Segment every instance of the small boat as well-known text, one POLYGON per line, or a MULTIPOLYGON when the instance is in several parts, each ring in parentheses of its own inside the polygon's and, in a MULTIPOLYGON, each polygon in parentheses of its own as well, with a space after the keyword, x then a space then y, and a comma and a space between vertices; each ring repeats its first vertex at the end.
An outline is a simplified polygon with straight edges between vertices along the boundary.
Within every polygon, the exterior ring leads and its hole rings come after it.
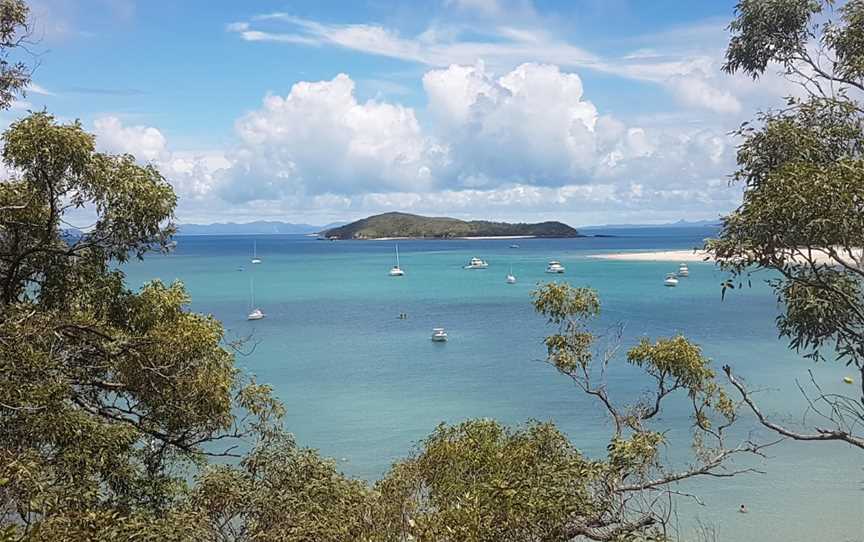
POLYGON ((679 277, 688 277, 689 275, 689 269, 686 263, 681 263, 678 270, 677 275, 679 277))
POLYGON ((517 281, 516 276, 513 274, 512 269, 512 265, 511 265, 507 276, 506 277, 506 283, 509 284, 515 284, 517 281))
POLYGON ((263 261, 258 257, 257 256, 257 241, 256 241, 254 242, 253 243, 253 255, 250 261, 251 261, 252 264, 259 264, 263 261))
POLYGON ((464 266, 464 269, 484 269, 488 268, 488 263, 487 261, 474 257, 470 260, 468 265, 464 266))
POLYGON ((512 249, 516 249, 520 248, 520 246, 519 244, 512 244, 508 247, 512 249))
POLYGON ((678 280, 675 273, 669 273, 664 281, 664 285, 668 287, 673 287, 677 286, 679 281, 678 280))
POLYGON ((255 308, 254 293, 254 282, 250 276, 250 306, 251 310, 247 316, 247 320, 260 320, 266 316, 260 308, 255 308))
POLYGON ((555 260, 551 260, 548 264, 546 269, 546 273, 561 274, 565 272, 565 268, 560 262, 555 260))
POLYGON ((431 338, 432 341, 437 342, 447 342, 448 338, 447 334, 444 328, 433 328, 433 332, 431 338))
POLYGON ((843 376, 843 382, 847 384, 853 384, 854 382, 853 378, 849 376, 845 376, 844 378, 843 376))
POLYGON ((391 268, 389 272, 389 276, 404 276, 404 271, 401 269, 399 261, 398 244, 397 244, 395 249, 396 257, 396 264, 391 268))

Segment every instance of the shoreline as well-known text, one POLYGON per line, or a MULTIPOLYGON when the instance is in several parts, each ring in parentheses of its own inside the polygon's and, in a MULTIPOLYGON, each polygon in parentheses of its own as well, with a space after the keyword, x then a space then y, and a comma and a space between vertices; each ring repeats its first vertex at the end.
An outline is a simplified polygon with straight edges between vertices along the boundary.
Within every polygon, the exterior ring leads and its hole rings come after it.
MULTIPOLYGON (((478 236, 456 237, 383 237, 363 239, 337 239, 341 241, 382 241, 405 240, 424 240, 435 241, 458 240, 503 240, 526 239, 535 239, 539 236, 525 235, 518 235, 516 236, 478 236)), ((577 237, 560 237, 562 239, 575 238, 577 237)), ((545 240, 553 237, 544 237, 545 240)))
POLYGON ((674 261, 691 263, 692 262, 713 262, 713 260, 704 250, 668 250, 666 251, 638 252, 623 252, 588 255, 588 258, 612 260, 625 261, 641 261, 664 262, 674 261))

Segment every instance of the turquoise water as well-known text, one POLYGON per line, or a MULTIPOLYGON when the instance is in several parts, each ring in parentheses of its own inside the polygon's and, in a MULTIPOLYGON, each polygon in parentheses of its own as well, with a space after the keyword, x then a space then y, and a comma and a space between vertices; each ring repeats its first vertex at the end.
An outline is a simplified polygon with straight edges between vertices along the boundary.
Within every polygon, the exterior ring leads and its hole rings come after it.
MULTIPOLYGON (((194 310, 211 313, 224 322, 229 338, 248 337, 255 350, 236 361, 263 382, 271 383, 288 408, 287 424, 300 442, 338 459, 345 473, 374 481, 442 421, 452 423, 471 417, 492 417, 512 425, 529 419, 554 420, 587 455, 603 455, 610 431, 602 411, 565 378, 540 361, 544 355, 542 340, 549 330, 531 307, 529 294, 536 284, 553 278, 598 289, 603 304, 600 331, 623 323, 625 347, 643 336, 667 336, 680 332, 701 344, 718 366, 729 363, 755 387, 767 388, 760 398, 766 411, 793 424, 805 409, 794 379, 805 379, 812 364, 791 353, 777 337, 773 322, 778 309, 772 293, 759 281, 721 301, 719 284, 724 276, 710 264, 690 264, 691 274, 675 289, 662 287, 663 274, 676 270, 677 263, 626 262, 592 259, 587 255, 630 250, 685 249, 697 246, 714 231, 702 228, 615 230, 620 237, 553 240, 399 241, 403 278, 386 276, 394 258, 394 242, 326 242, 298 236, 179 237, 177 252, 126 266, 130 285, 155 278, 183 280, 192 296, 194 310), (258 322, 246 322, 253 276, 256 301, 268 317, 258 322), (567 274, 555 278, 544 273, 545 263, 554 257, 567 266, 567 274), (451 339, 445 345, 429 341, 432 327, 445 326, 451 339), (490 261, 488 270, 461 269, 473 255, 490 261), (264 262, 256 267, 249 264, 253 239, 264 262), (519 283, 507 286, 504 279, 511 265, 519 283)), ((755 465, 766 473, 690 483, 680 489, 698 493, 706 506, 683 501, 679 510, 684 532, 698 519, 718 527, 723 540, 806 541, 815 540, 864 540, 864 473, 861 455, 842 445, 792 443, 772 448, 769 461, 755 465), (746 503, 750 514, 737 514, 739 503, 746 503)), ((620 364, 610 374, 610 393, 622 400, 634 400, 645 390, 637 373, 620 364)), ((689 423, 683 405, 672 403, 661 419, 674 443, 684 443, 689 423)), ((827 390, 845 392, 842 365, 818 366, 816 373, 827 390)), ((741 421, 742 435, 754 427, 750 420, 741 421)), ((680 458, 681 446, 669 450, 671 460, 680 458)))

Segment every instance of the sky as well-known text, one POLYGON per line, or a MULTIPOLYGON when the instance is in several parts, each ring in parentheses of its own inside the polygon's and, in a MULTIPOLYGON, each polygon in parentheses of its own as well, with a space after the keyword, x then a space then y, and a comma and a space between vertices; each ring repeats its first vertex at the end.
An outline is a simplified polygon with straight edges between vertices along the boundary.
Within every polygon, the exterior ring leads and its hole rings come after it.
POLYGON ((757 81, 720 70, 735 2, 588 0, 267 1, 31 0, 36 42, 32 49, 37 66, 29 93, 0 116, 3 126, 32 110, 46 109, 64 121, 80 120, 104 152, 133 154, 140 162, 156 164, 178 193, 177 220, 189 223, 266 220, 321 224, 395 210, 433 215, 517 221, 561 220, 574 225, 713 219, 737 207, 741 189, 728 181, 735 167, 736 138, 730 132, 761 109, 777 105, 796 88, 772 72, 757 81))

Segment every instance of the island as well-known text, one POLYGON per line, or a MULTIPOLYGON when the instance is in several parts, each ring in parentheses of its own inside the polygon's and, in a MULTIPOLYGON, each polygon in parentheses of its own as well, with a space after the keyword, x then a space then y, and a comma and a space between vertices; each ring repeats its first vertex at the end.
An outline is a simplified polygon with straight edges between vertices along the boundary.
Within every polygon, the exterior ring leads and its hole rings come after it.
POLYGON ((490 221, 467 221, 444 217, 428 217, 398 212, 390 212, 369 217, 338 227, 323 231, 320 237, 324 239, 339 240, 362 240, 410 238, 423 239, 486 238, 561 238, 582 237, 576 229, 557 221, 549 221, 535 224, 494 222, 490 221))

